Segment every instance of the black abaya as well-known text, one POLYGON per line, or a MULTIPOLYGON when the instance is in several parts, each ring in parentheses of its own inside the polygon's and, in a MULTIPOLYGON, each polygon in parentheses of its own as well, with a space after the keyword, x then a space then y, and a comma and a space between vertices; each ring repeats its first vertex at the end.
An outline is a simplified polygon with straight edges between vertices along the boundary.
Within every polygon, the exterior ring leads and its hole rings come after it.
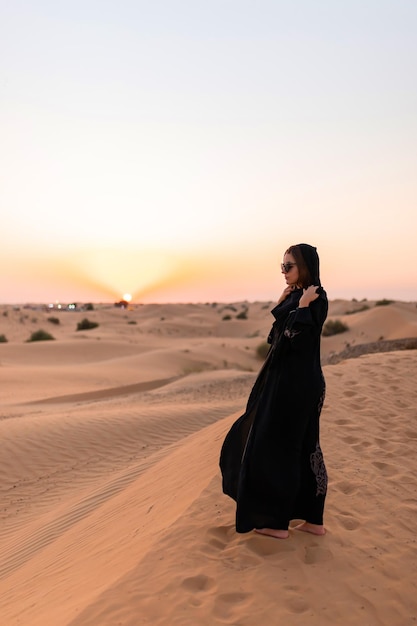
MULTIPOLYGON (((319 525, 323 523, 323 511, 327 488, 327 475, 319 440, 319 419, 325 392, 325 385, 320 362, 320 339, 322 326, 327 316, 328 302, 324 290, 320 287, 319 298, 310 303, 309 307, 297 308, 303 290, 297 289, 271 311, 275 319, 269 339, 271 347, 249 397, 245 413, 234 423, 226 437, 221 450, 220 463, 223 479, 223 492, 236 500, 236 530, 243 533, 259 528, 286 529, 293 518, 319 525)), ((304 248, 303 252, 316 284, 320 284, 318 274, 318 259, 312 254, 312 262, 304 248)))

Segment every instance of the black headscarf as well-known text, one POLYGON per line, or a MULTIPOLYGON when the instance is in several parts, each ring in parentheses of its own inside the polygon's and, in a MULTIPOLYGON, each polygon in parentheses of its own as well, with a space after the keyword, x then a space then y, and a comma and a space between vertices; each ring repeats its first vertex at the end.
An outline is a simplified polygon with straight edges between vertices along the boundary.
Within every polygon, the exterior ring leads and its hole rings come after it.
POLYGON ((309 270, 311 277, 312 281, 312 285, 321 286, 319 268, 319 259, 316 247, 309 245, 310 244, 300 243, 302 244, 296 244, 300 251, 309 270))

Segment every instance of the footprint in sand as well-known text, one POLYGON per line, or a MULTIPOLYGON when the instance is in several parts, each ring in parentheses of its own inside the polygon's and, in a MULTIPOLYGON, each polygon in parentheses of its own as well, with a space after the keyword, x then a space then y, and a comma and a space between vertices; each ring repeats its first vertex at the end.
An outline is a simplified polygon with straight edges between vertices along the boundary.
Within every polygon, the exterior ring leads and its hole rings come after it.
POLYGON ((358 452, 359 452, 368 448, 372 446, 371 442, 367 441, 362 441, 357 443, 352 446, 355 451, 358 452))
POLYGON ((234 529, 233 526, 220 526, 218 527, 212 527, 207 530, 207 534, 209 537, 207 544, 202 551, 209 556, 213 556, 215 553, 215 551, 222 551, 230 544, 232 533, 234 533, 234 529))
POLYGON ((212 551, 211 549, 214 548, 221 551, 222 550, 224 550, 226 546, 226 544, 215 538, 208 540, 208 546, 210 546, 210 551, 211 553, 212 551))
POLYGON ((342 418, 343 419, 338 419, 334 420, 334 423, 338 425, 347 425, 353 423, 351 422, 353 421, 342 418))
POLYGON ((216 618, 225 623, 235 624, 241 617, 247 613, 247 609, 253 594, 242 592, 233 592, 229 593, 218 594, 216 597, 213 613, 216 618))
POLYGON ((361 441, 360 438, 353 436, 350 435, 343 438, 342 437, 342 441, 345 443, 352 444, 358 443, 361 441))
POLYGON ((330 550, 321 546, 307 546, 305 549, 304 559, 304 563, 308 564, 312 564, 324 562, 328 561, 333 559, 333 555, 330 550))
POLYGON ((221 527, 213 527, 208 529, 206 534, 210 537, 201 547, 200 551, 204 558, 217 561, 221 560, 222 564, 228 569, 240 571, 254 568, 259 566, 263 559, 247 552, 244 545, 239 542, 239 537, 235 531, 234 526, 225 526, 221 527))
POLYGON ((345 390, 343 393, 344 396, 347 397, 352 397, 358 394, 356 390, 345 390))
POLYGON ((340 481, 333 486, 336 490, 341 492, 346 495, 351 495, 357 492, 357 487, 354 483, 346 481, 340 481))
POLYGON ((384 439, 379 437, 375 437, 374 441, 380 448, 385 449, 389 449, 391 450, 393 448, 392 443, 390 440, 384 439))
POLYGON ((303 589, 298 585, 283 585, 283 590, 285 591, 284 598, 285 603, 288 609, 292 613, 299 614, 305 612, 310 608, 307 602, 303 593, 303 589))
POLYGON ((285 558, 286 555, 295 551, 296 547, 292 543, 291 538, 283 540, 260 536, 254 536, 247 540, 247 548, 260 557, 274 556, 274 558, 285 558))
POLYGON ((376 461, 372 463, 379 471, 385 475, 393 476, 399 473, 396 467, 390 464, 382 462, 376 461))
POLYGON ((207 534, 216 538, 224 542, 224 543, 228 543, 230 535, 234 532, 234 528, 231 524, 226 526, 217 526, 211 527, 207 529, 207 534))
POLYGON ((296 614, 300 614, 306 612, 311 607, 307 601, 303 596, 300 590, 300 595, 295 595, 291 597, 286 597, 285 603, 287 607, 290 612, 296 614))
POLYGON ((357 412, 364 412, 365 403, 354 401, 356 402, 350 402, 348 405, 351 410, 357 412))
POLYGON ((338 515, 337 517, 344 529, 351 531, 356 530, 360 525, 359 521, 357 520, 353 517, 349 515, 347 515, 341 514, 343 515, 338 515))
POLYGON ((182 581, 181 586, 187 590, 193 593, 202 593, 207 592, 213 589, 216 585, 215 580, 208 576, 203 574, 199 574, 194 576, 188 577, 182 581))

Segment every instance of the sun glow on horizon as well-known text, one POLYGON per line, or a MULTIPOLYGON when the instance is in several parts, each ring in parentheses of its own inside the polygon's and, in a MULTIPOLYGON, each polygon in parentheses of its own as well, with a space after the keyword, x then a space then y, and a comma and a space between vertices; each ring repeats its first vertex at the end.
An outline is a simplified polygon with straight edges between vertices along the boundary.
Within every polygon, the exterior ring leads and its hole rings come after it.
POLYGON ((19 3, 8 2, 0 17, 7 24, 4 39, 1 163, 4 174, 0 188, 3 238, 0 253, 0 300, 7 302, 73 301, 112 302, 129 293, 134 302, 203 301, 274 298, 283 291, 279 263, 287 246, 302 241, 317 246, 321 262, 321 277, 329 296, 415 299, 417 290, 415 139, 417 124, 412 76, 417 55, 417 3, 401 0, 394 3, 327 3, 324 13, 307 0, 297 4, 261 0, 257 3, 218 0, 208 3, 162 1, 157 11, 152 3, 101 3, 89 0, 83 3, 31 3, 30 10, 22 11, 19 3))
MULTIPOLYGON (((122 248, 80 249, 62 249, 53 251, 27 250, 27 258, 0 252, 0 267, 5 273, 2 279, 1 302, 10 303, 55 301, 66 302, 114 302, 120 300, 120 294, 124 293, 123 300, 146 304, 152 302, 193 302, 256 300, 268 301, 278 298, 283 288, 282 277, 279 267, 282 254, 289 241, 262 242, 254 240, 251 247, 234 245, 233 248, 212 250, 206 249, 184 251, 176 254, 172 251, 140 250, 122 248)), ((409 301, 416 300, 413 285, 397 282, 396 288, 389 287, 385 281, 390 272, 381 274, 382 259, 378 256, 368 258, 367 271, 375 276, 372 282, 361 276, 361 265, 359 261, 346 265, 344 261, 346 253, 342 250, 327 246, 321 241, 311 241, 317 245, 321 261, 321 278, 329 298, 392 298, 409 301)))

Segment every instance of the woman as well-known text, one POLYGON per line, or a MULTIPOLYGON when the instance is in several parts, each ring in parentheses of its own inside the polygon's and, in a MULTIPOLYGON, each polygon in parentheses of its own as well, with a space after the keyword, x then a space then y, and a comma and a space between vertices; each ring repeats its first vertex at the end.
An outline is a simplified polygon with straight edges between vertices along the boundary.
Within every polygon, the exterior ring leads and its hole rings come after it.
POLYGON ((315 247, 305 244, 290 246, 285 253, 281 268, 287 284, 272 313, 275 318, 268 340, 271 345, 267 357, 250 394, 245 413, 235 422, 226 437, 221 450, 220 463, 223 479, 223 492, 236 500, 236 531, 242 533, 252 531, 278 538, 288 538, 290 520, 305 520, 295 528, 318 535, 324 535, 323 513, 327 487, 327 475, 319 440, 319 419, 325 393, 325 384, 320 362, 320 340, 322 327, 327 315, 328 305, 327 296, 320 283, 319 272, 319 258, 315 247))

